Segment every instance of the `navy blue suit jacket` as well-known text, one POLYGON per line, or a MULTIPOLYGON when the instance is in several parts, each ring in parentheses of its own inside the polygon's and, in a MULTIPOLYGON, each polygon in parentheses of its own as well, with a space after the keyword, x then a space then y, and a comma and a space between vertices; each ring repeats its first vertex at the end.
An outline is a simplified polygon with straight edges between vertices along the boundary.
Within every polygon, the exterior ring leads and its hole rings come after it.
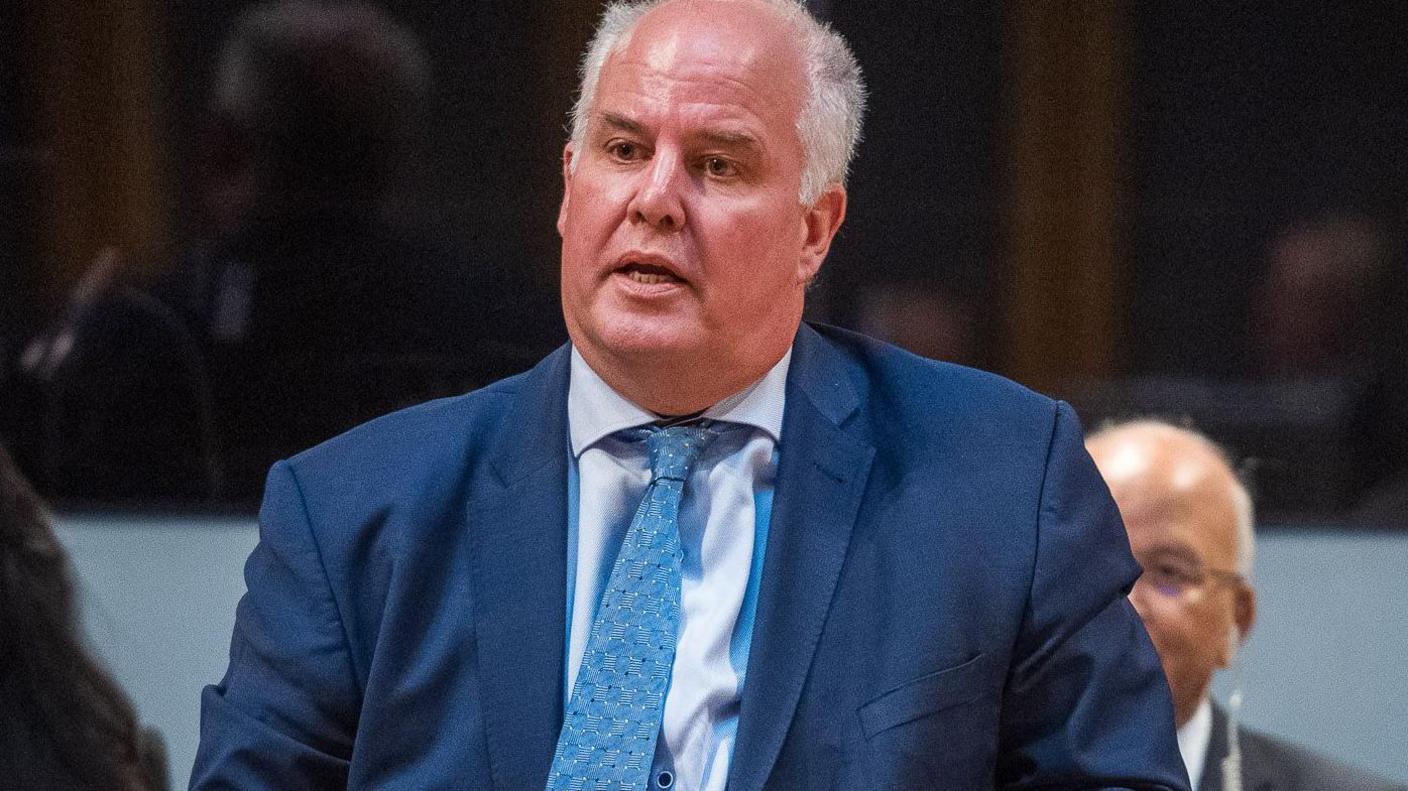
MULTIPOLYGON (((775 500, 729 789, 1186 788, 1167 688, 1152 647, 1124 594, 1137 574, 1116 509, 1086 453, 1072 410, 994 376, 925 360, 843 331, 801 327, 789 373, 775 500)), ((205 692, 194 788, 542 789, 562 718, 568 455, 566 407, 569 355, 564 347, 529 372, 465 396, 430 403, 376 420, 272 468, 260 519, 261 538, 245 569, 249 591, 239 605, 228 674, 205 692)))

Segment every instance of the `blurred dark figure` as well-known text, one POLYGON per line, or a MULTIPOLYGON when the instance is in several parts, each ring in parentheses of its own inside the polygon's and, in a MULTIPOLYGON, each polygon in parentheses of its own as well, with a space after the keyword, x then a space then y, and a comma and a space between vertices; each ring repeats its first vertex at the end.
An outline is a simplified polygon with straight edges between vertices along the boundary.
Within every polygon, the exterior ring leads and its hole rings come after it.
POLYGON ((1382 319, 1373 340, 1376 363, 1365 394, 1357 428, 1366 448, 1368 487, 1349 515, 1352 522, 1365 526, 1389 526, 1408 527, 1408 252, 1401 245, 1395 249, 1380 301, 1382 319))
POLYGON ((1331 214, 1285 228, 1269 243, 1265 272, 1253 299, 1253 375, 1275 379, 1298 379, 1332 377, 1361 380, 1369 376, 1375 361, 1372 350, 1383 328, 1386 288, 1393 258, 1389 236, 1369 218, 1356 214, 1331 214))
POLYGON ((1098 384, 1071 397, 1084 418, 1091 422, 1143 413, 1189 415, 1213 437, 1251 460, 1249 474, 1268 522, 1332 522, 1379 526, 1408 525, 1408 307, 1408 287, 1401 243, 1388 224, 1356 211, 1324 211, 1284 227, 1267 244, 1258 282, 1251 294, 1243 365, 1237 376, 1222 380, 1190 376, 1142 377, 1098 384))
POLYGON ((225 239, 256 233, 271 225, 306 225, 305 220, 342 220, 355 225, 373 224, 384 209, 404 157, 417 136, 430 86, 429 62, 416 39, 374 7, 360 4, 330 5, 288 2, 257 6, 239 18, 219 57, 211 93, 212 126, 203 176, 205 206, 217 234, 225 239))
POLYGON ((1329 213, 1286 228, 1269 244, 1266 270, 1253 302, 1252 374, 1287 387, 1310 385, 1342 391, 1349 406, 1343 430, 1357 463, 1349 475, 1354 494, 1345 515, 1355 522, 1408 525, 1408 376, 1408 349, 1404 331, 1408 321, 1401 253, 1392 235, 1379 223, 1359 213, 1329 213))
POLYGON ((80 335, 62 365, 47 364, 50 397, 44 405, 40 456, 45 490, 63 497, 109 501, 140 498, 257 502, 269 464, 380 414, 421 400, 468 390, 524 368, 557 343, 561 328, 526 326, 531 317, 554 314, 549 293, 530 284, 526 268, 473 266, 450 245, 387 220, 398 213, 399 178, 423 117, 429 88, 427 59, 413 37, 373 6, 286 2, 257 7, 241 17, 219 60, 200 192, 212 231, 209 240, 191 246, 150 294, 118 289, 74 321, 80 335))
POLYGON ((74 587, 65 555, 35 494, 18 472, 4 448, 0 446, 0 636, 0 789, 60 791, 163 791, 168 788, 165 751, 159 735, 141 728, 123 692, 85 650, 77 633, 74 587))
POLYGON ((49 495, 87 499, 115 499, 132 494, 196 500, 214 492, 215 434, 203 362, 186 329, 168 306, 142 291, 114 285, 122 263, 116 249, 103 249, 71 292, 63 309, 48 329, 25 344, 7 384, 0 392, 3 438, 16 449, 17 461, 49 495))

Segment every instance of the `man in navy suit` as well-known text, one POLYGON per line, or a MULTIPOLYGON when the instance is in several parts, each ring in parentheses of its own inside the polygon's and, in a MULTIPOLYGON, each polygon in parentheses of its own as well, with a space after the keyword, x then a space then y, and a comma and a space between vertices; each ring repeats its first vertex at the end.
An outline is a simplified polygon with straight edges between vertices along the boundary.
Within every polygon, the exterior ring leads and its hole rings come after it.
MULTIPOLYGON (((460 398, 437 401, 375 421, 273 467, 224 680, 206 690, 193 788, 394 788, 537 789, 567 787, 553 754, 578 750, 563 713, 580 709, 579 674, 630 671, 593 659, 599 602, 619 584, 612 560, 635 544, 634 505, 657 490, 652 464, 635 435, 704 425, 712 438, 687 474, 670 528, 678 542, 671 671, 639 777, 584 787, 701 789, 1082 788, 1186 789, 1167 688, 1151 645, 1125 595, 1138 575, 1115 508, 1088 457, 1072 410, 991 375, 928 361, 844 331, 801 325, 804 295, 846 213, 845 174, 859 133, 863 86, 846 44, 791 0, 672 0, 609 8, 589 51, 564 163, 562 301, 571 342, 529 372, 460 398)), ((618 760, 607 743, 583 771, 618 760)))
POLYGON ((1234 472, 1225 451, 1199 433, 1147 418, 1111 426, 1091 435, 1086 445, 1121 511, 1133 550, 1146 572, 1131 592, 1131 601, 1147 626, 1166 672, 1174 702, 1178 744, 1194 788, 1203 791, 1245 790, 1250 791, 1408 791, 1404 788, 1268 734, 1237 726, 1235 715, 1214 702, 1210 694, 1213 676, 1219 669, 1228 668, 1256 620, 1256 593, 1251 581, 1255 546, 1253 500, 1234 472))

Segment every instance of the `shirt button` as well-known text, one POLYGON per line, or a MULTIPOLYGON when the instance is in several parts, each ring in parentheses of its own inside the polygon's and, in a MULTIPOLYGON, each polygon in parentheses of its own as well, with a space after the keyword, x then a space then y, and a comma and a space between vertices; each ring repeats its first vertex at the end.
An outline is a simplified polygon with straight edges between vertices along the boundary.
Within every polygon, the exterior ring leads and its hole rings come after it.
POLYGON ((669 789, 673 787, 675 779, 673 773, 667 770, 659 772, 656 778, 656 784, 659 789, 669 789))

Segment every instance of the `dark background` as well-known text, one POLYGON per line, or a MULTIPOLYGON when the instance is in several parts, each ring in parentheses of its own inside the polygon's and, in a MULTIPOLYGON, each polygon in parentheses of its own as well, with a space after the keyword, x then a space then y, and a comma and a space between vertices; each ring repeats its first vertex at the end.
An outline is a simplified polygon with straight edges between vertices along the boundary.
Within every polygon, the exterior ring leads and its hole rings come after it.
MULTIPOLYGON (((1408 434, 1403 379, 1402 237, 1408 193, 1408 61, 1402 56, 1408 13, 1403 4, 1001 3, 830 0, 816 6, 853 44, 871 91, 863 141, 850 184, 850 213, 812 297, 811 317, 881 334, 923 353, 985 367, 1075 402, 1089 424, 1108 416, 1151 412, 1194 421, 1246 457, 1267 513, 1284 521, 1398 521, 1373 501, 1408 464, 1397 436, 1408 434), (1352 217, 1382 242, 1384 274, 1353 302, 1372 330, 1350 338, 1356 362, 1300 374, 1271 371, 1257 355, 1255 305, 1277 238, 1330 217, 1352 217)), ((174 250, 203 231, 195 190, 206 98, 220 41, 247 2, 24 0, 0 5, 0 351, 11 359, 58 314, 70 289, 105 242, 124 248, 129 282, 148 282, 170 266, 174 250)), ((600 7, 595 3, 478 1, 388 4, 389 13, 419 35, 433 63, 434 90, 418 158, 407 173, 403 211, 430 235, 462 245, 475 267, 526 272, 551 301, 559 245, 553 225, 560 193, 559 159, 581 51, 600 7)), ((538 321, 560 332, 560 318, 548 309, 538 321)))

